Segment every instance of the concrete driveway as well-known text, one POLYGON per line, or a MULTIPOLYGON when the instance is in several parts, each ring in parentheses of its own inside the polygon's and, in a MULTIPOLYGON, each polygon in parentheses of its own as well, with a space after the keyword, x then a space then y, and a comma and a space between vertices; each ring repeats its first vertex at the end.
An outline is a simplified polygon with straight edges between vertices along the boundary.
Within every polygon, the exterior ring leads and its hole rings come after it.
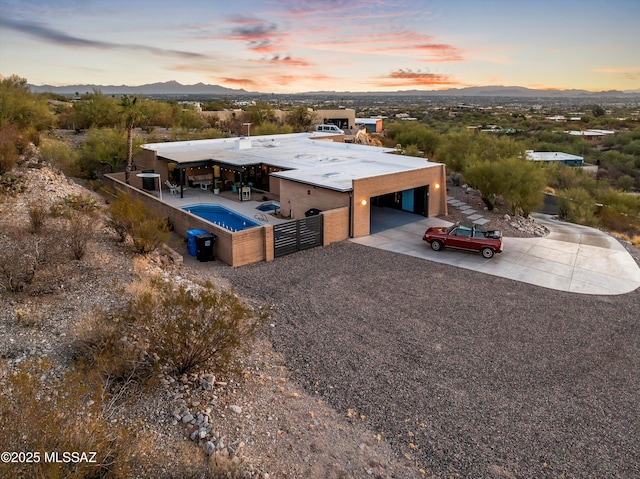
POLYGON ((628 293, 640 287, 640 269, 632 257, 616 239, 609 235, 593 228, 558 221, 547 215, 533 215, 536 220, 550 230, 549 236, 538 238, 519 238, 505 237, 503 243, 504 252, 486 260, 478 253, 456 250, 432 251, 428 243, 422 241, 422 235, 429 226, 445 226, 452 223, 436 218, 422 218, 412 214, 386 209, 372 211, 371 236, 352 239, 356 243, 425 259, 562 291, 585 294, 612 295, 628 293))

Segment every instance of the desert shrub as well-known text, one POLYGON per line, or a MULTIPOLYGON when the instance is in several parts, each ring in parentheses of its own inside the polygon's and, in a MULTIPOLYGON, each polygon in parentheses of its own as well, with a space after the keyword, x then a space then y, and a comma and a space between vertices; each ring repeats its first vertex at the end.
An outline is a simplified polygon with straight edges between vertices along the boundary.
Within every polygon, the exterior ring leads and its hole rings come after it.
POLYGON ((142 385, 149 382, 158 368, 173 374, 180 374, 207 370, 221 373, 230 371, 239 355, 250 345, 257 329, 265 317, 265 313, 253 311, 230 291, 215 288, 209 284, 194 290, 156 276, 151 276, 133 284, 130 289, 130 297, 125 308, 120 311, 95 314, 82 329, 76 349, 78 359, 114 384, 132 381, 142 385))
POLYGON ((588 226, 596 226, 598 221, 595 215, 596 209, 596 201, 584 188, 570 188, 565 190, 561 190, 557 192, 557 197, 559 212, 559 217, 567 221, 588 226))
POLYGON ((640 235, 640 196, 609 188, 598 191, 597 202, 601 205, 598 209, 597 215, 603 227, 607 230, 625 234, 632 237, 640 235))
POLYGON ((1 439, 3 451, 32 451, 41 453, 40 462, 24 463, 0 463, 0 477, 94 478, 111 477, 126 477, 128 473, 128 453, 122 438, 126 436, 117 430, 109 428, 101 413, 101 405, 96 390, 89 385, 79 373, 71 371, 63 375, 55 372, 48 363, 41 361, 26 361, 16 370, 10 370, 5 366, 1 380, 3 393, 0 397, 0 429, 4 431, 1 439), (62 451, 96 452, 95 463, 85 462, 72 463, 45 461, 44 454, 56 451, 62 456, 62 451))
POLYGON ((230 290, 216 289, 208 284, 197 291, 189 290, 183 285, 177 286, 154 275, 137 291, 129 305, 128 317, 130 321, 140 324, 146 332, 149 344, 149 354, 158 357, 161 364, 178 374, 192 372, 202 369, 211 369, 224 372, 232 363, 241 348, 251 342, 259 324, 260 315, 256 315, 234 294, 230 290))
POLYGON ((30 224, 30 229, 31 233, 36 234, 40 233, 45 223, 47 216, 47 212, 42 206, 41 201, 34 201, 28 205, 28 213, 30 224))
POLYGON ((67 220, 65 230, 67 235, 65 235, 68 247, 74 259, 81 260, 85 255, 88 245, 95 235, 96 225, 96 221, 94 216, 76 211, 72 211, 67 220))
POLYGON ((78 160, 78 152, 67 142, 49 138, 43 140, 40 149, 40 154, 42 159, 61 171, 70 176, 78 177, 82 174, 78 160))
POLYGON ((26 182, 24 176, 13 171, 10 171, 0 175, 0 192, 13 196, 23 192, 26 190, 26 182))
POLYGON ((0 176, 12 170, 17 162, 18 158, 18 154, 17 150, 13 144, 9 143, 0 142, 0 176))
POLYGON ((17 126, 13 124, 5 124, 0 127, 0 175, 11 171, 18 162, 20 153, 26 146, 23 133, 19 130, 17 126))
POLYGON ((169 239, 170 232, 167 220, 156 215, 148 208, 142 200, 134 199, 129 194, 118 193, 115 201, 109 205, 110 220, 109 224, 118 234, 120 241, 125 241, 128 236, 132 238, 135 250, 142 254, 150 253, 169 239))
POLYGON ((155 250, 161 245, 167 242, 170 236, 170 231, 168 222, 166 218, 154 217, 146 217, 142 222, 134 223, 131 232, 133 242, 135 251, 141 254, 147 254, 155 250))
POLYGON ((118 192, 115 200, 109 205, 108 209, 110 217, 108 224, 115 230, 121 242, 124 242, 132 230, 133 226, 136 222, 143 221, 142 213, 144 205, 142 201, 133 199, 130 195, 124 193, 118 192))
POLYGON ((14 293, 23 291, 33 280, 37 271, 45 260, 47 253, 47 244, 44 238, 30 234, 22 228, 1 227, 0 232, 0 266, 0 289, 5 291, 14 293))
POLYGON ((99 210, 99 206, 94 197, 88 194, 69 194, 51 207, 51 212, 56 216, 69 216, 73 211, 88 214, 92 214, 99 210))
POLYGON ((110 410, 115 410, 118 403, 121 403, 134 392, 142 389, 150 383, 154 372, 154 365, 146 353, 144 340, 134 336, 130 326, 117 314, 112 314, 108 312, 95 312, 86 317, 80 326, 74 344, 74 356, 77 362, 86 373, 98 379, 111 405, 110 410))
POLYGON ((635 181, 635 180, 632 176, 628 175, 622 175, 617 179, 616 184, 617 188, 623 191, 631 191, 634 185, 635 181))

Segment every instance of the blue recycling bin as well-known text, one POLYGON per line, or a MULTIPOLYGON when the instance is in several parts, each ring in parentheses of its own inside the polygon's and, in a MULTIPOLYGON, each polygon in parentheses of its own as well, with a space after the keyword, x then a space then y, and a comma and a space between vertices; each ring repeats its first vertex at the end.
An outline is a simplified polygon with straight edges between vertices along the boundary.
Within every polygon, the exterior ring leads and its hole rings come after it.
POLYGON ((188 251, 189 255, 193 256, 197 256, 197 247, 196 236, 203 234, 208 234, 208 232, 204 230, 195 229, 186 231, 187 237, 187 243, 188 251))

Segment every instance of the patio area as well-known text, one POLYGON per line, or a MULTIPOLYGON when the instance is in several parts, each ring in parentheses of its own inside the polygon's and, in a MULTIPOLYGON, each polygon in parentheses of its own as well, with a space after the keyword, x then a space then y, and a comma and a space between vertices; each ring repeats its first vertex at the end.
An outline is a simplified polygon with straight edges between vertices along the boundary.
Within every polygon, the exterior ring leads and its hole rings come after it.
MULTIPOLYGON (((271 199, 262 201, 264 195, 261 191, 251 190, 251 199, 241 201, 238 192, 228 191, 222 191, 218 194, 215 194, 209 189, 186 187, 183 192, 183 196, 172 194, 165 188, 163 188, 162 195, 162 201, 173 207, 178 208, 199 204, 222 206, 257 222, 262 225, 274 225, 288 221, 288 218, 279 218, 270 213, 256 209, 261 205, 274 202, 271 199)), ((159 190, 145 191, 159 198, 159 190)))

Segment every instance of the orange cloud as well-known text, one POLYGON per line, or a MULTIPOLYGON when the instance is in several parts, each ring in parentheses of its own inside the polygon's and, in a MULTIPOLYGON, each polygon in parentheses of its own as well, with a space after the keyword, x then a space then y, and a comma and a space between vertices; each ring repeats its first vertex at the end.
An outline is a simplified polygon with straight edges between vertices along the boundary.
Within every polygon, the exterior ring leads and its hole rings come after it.
POLYGON ((621 67, 617 68, 602 68, 593 70, 598 73, 602 73, 613 74, 621 76, 629 80, 640 80, 640 67, 621 67))
POLYGON ((409 70, 398 70, 375 82, 376 86, 385 87, 432 86, 437 85, 457 85, 458 83, 454 78, 448 75, 436 74, 425 72, 416 72, 409 70))
POLYGON ((225 85, 230 85, 236 87, 249 87, 254 88, 258 86, 258 82, 251 79, 241 78, 230 78, 228 77, 224 78, 217 79, 225 85))

